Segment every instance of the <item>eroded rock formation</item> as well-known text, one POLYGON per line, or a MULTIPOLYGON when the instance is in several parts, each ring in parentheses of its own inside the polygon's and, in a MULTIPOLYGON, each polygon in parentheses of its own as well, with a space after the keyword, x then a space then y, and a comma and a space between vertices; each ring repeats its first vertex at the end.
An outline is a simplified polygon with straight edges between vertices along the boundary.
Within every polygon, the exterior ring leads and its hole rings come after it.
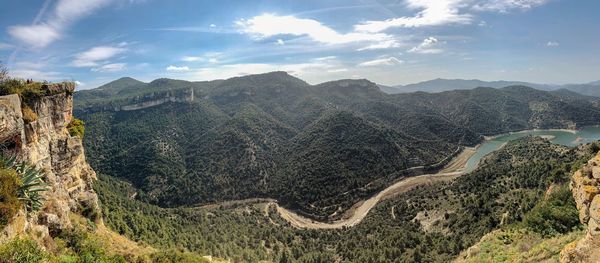
POLYGON ((587 225, 587 231, 586 236, 582 239, 566 246, 561 253, 561 262, 600 262, 600 169, 600 152, 578 171, 573 176, 570 186, 579 211, 579 218, 582 224, 587 225))
POLYGON ((27 234, 41 240, 49 240, 66 228, 71 228, 70 213, 78 213, 100 224, 99 208, 97 196, 91 186, 97 175, 86 162, 81 138, 69 134, 67 126, 73 118, 72 111, 72 87, 64 87, 64 90, 54 90, 52 94, 28 100, 27 104, 37 116, 36 120, 27 123, 23 120, 22 109, 23 104, 18 95, 0 96, 0 142, 5 153, 16 154, 19 158, 45 171, 45 180, 50 189, 45 193, 46 200, 43 208, 39 212, 25 216, 24 212, 20 212, 0 234, 0 242, 20 235, 27 234))

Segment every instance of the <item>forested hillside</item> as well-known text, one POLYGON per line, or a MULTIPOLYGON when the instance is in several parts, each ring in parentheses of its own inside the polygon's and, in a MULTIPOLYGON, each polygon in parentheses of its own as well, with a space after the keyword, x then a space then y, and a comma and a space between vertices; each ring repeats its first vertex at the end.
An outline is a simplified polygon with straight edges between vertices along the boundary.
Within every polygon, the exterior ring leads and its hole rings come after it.
MULTIPOLYGON (((282 262, 449 262, 462 251, 476 243, 484 235, 497 228, 507 231, 519 230, 531 232, 528 236, 559 237, 564 234, 572 236, 571 231, 578 233, 580 228, 574 202, 566 187, 572 172, 594 154, 590 145, 574 149, 554 145, 540 138, 527 137, 514 141, 485 159, 480 168, 453 181, 421 187, 377 205, 362 223, 352 228, 332 230, 302 230, 293 228, 274 211, 261 202, 215 207, 166 209, 132 199, 137 190, 128 183, 103 175, 95 188, 99 194, 106 222, 114 230, 135 240, 141 240, 160 248, 180 248, 241 262, 257 262, 261 260, 282 262), (559 189, 548 198, 544 197, 553 192, 547 189, 559 189)), ((557 251, 530 251, 531 258, 557 257, 557 251)), ((506 246, 512 240, 502 240, 506 246)))
POLYGON ((600 123, 600 108, 596 99, 566 92, 547 92, 519 86, 498 89, 486 88, 438 93, 417 93, 388 95, 380 91, 377 85, 366 80, 341 80, 312 86, 281 71, 211 82, 189 82, 165 79, 144 83, 129 79, 121 79, 94 90, 76 92, 75 114, 86 122, 85 146, 92 165, 98 172, 127 180, 140 190, 137 199, 162 206, 196 205, 226 200, 260 197, 276 198, 287 207, 301 211, 311 216, 325 219, 348 208, 357 201, 374 193, 405 174, 403 170, 416 166, 434 167, 462 147, 475 145, 482 140, 482 136, 534 128, 567 128, 600 123), (153 105, 136 110, 120 110, 131 103, 153 105), (187 96, 184 101, 157 100, 165 97, 187 96))

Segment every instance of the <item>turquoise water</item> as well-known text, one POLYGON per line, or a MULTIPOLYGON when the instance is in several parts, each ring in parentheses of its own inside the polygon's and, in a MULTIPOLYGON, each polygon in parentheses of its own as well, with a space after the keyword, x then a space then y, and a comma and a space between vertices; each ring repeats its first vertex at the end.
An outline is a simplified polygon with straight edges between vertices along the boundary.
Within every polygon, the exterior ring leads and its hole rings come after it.
POLYGON ((481 159, 488 154, 500 148, 504 143, 530 135, 539 136, 552 136, 551 142, 571 147, 577 146, 581 144, 592 142, 600 140, 600 126, 593 126, 591 127, 586 127, 580 130, 571 132, 558 130, 541 130, 517 132, 501 135, 482 143, 478 148, 473 156, 467 161, 466 170, 468 172, 474 170, 481 159))

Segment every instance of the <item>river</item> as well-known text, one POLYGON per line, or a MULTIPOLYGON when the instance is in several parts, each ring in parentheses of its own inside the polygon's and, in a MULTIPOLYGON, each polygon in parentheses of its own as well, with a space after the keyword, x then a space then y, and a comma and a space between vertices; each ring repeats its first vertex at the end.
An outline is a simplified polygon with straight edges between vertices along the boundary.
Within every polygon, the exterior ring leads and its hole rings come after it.
POLYGON ((506 143, 510 141, 530 135, 541 136, 550 139, 551 142, 570 147, 574 147, 584 143, 588 143, 600 140, 600 126, 592 126, 588 127, 585 127, 580 130, 558 130, 554 129, 546 130, 532 130, 508 133, 492 137, 481 144, 467 162, 465 169, 466 173, 474 170, 481 159, 488 154, 502 147, 506 143))

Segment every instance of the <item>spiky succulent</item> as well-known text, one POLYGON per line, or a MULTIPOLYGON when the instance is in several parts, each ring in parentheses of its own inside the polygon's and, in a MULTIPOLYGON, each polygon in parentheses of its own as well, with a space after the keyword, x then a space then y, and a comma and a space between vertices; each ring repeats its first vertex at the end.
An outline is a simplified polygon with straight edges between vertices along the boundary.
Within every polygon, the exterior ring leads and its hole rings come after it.
POLYGON ((27 212, 39 211, 42 207, 45 200, 41 194, 49 189, 43 178, 45 173, 40 169, 34 167, 25 162, 18 162, 16 156, 0 157, 0 161, 5 168, 15 170, 19 176, 20 183, 18 190, 18 199, 22 202, 25 207, 27 212))

